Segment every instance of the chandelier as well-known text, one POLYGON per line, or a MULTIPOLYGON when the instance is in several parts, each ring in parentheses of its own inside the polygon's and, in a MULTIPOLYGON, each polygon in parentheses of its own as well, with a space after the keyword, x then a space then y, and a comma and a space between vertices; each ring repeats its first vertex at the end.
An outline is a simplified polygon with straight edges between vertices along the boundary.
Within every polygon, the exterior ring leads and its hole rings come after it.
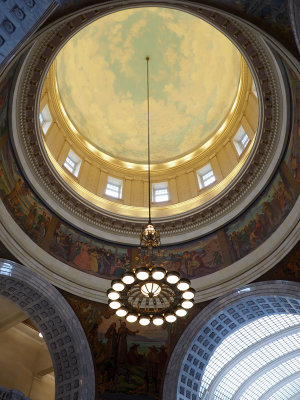
POLYGON ((107 292, 110 308, 116 310, 117 317, 124 317, 128 322, 132 323, 138 321, 141 325, 146 326, 151 322, 157 326, 163 325, 164 322, 172 323, 176 321, 178 317, 182 317, 186 316, 189 309, 193 307, 194 303, 195 290, 190 287, 190 280, 181 277, 177 271, 167 271, 165 267, 166 262, 159 261, 163 254, 163 250, 155 252, 160 247, 160 235, 155 229, 151 221, 150 149, 149 77, 149 57, 146 57, 147 67, 147 95, 148 117, 148 183, 149 217, 147 225, 141 234, 140 241, 141 246, 137 266, 132 267, 132 271, 124 273, 121 279, 112 280, 111 287, 107 292))

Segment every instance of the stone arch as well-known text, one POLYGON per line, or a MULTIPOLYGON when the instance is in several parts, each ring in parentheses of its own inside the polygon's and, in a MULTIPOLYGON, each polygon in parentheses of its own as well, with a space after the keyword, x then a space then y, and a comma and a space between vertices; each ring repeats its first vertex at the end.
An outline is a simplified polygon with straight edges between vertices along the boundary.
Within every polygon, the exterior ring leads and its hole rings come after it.
POLYGON ((93 400, 95 395, 95 380, 93 362, 89 346, 83 329, 73 310, 57 289, 41 277, 24 266, 8 260, 0 259, 0 295, 18 305, 32 320, 42 333, 52 359, 55 377, 55 400, 93 400))
POLYGON ((272 314, 287 313, 300 314, 300 283, 285 281, 272 281, 251 284, 220 297, 211 303, 196 316, 186 329, 175 347, 169 362, 166 374, 163 392, 163 400, 176 400, 197 399, 201 381, 205 368, 218 345, 227 337, 242 326, 258 318, 272 314))
POLYGON ((289 0, 289 14, 296 43, 299 53, 300 51, 300 28, 299 24, 300 12, 300 5, 298 1, 293 0, 289 0))

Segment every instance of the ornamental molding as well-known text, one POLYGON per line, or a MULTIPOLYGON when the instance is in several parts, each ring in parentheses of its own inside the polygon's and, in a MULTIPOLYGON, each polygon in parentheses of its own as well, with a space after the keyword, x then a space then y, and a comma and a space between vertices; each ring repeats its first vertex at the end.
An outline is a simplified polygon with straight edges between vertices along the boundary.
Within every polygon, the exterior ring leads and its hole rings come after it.
POLYGON ((284 69, 259 34, 245 24, 232 17, 206 6, 179 1, 149 1, 145 2, 123 1, 91 7, 76 13, 51 26, 35 40, 16 77, 14 95, 12 100, 11 131, 15 153, 25 176, 35 191, 53 211, 76 227, 94 236, 117 242, 136 244, 141 230, 141 226, 145 221, 113 214, 98 208, 80 196, 68 186, 59 175, 48 158, 41 135, 38 120, 39 100, 45 77, 55 57, 63 45, 79 30, 105 14, 126 8, 140 6, 158 6, 175 7, 180 10, 189 12, 201 18, 215 27, 228 37, 240 51, 246 60, 251 71, 256 85, 259 99, 260 115, 258 130, 252 150, 246 162, 237 176, 224 191, 210 201, 198 208, 183 214, 154 220, 157 230, 164 232, 164 244, 182 242, 212 232, 230 221, 246 209, 262 191, 272 177, 279 164, 289 132, 288 100, 284 69))

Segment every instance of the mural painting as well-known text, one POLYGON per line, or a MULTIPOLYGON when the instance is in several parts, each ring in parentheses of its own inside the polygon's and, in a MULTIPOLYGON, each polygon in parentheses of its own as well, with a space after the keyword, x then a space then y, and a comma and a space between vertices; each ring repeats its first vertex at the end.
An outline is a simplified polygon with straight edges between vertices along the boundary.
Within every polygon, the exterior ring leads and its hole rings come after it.
MULTIPOLYGON (((138 254, 138 249, 135 247, 128 247, 110 244, 96 240, 70 228, 70 226, 58 221, 49 252, 51 254, 72 266, 90 273, 98 274, 105 278, 119 277, 133 265, 138 254)), ((225 266, 220 246, 216 233, 205 238, 191 242, 185 245, 181 245, 165 248, 161 257, 154 254, 153 260, 154 264, 163 263, 168 270, 176 270, 186 277, 204 276, 208 273, 214 272, 225 266)))
POLYGON ((167 327, 159 329, 152 327, 142 327, 137 323, 129 324, 123 319, 119 319, 108 310, 107 305, 92 303, 67 295, 67 299, 76 313, 84 329, 91 347, 96 369, 96 382, 99 399, 127 399, 127 395, 135 395, 134 399, 158 399, 161 383, 169 352, 167 327))
POLYGON ((225 229, 231 254, 232 260, 237 260, 245 256, 263 243, 267 238, 272 235, 289 213, 293 207, 300 193, 300 84, 299 80, 292 71, 286 70, 289 78, 294 106, 294 118, 292 122, 291 134, 285 155, 278 172, 269 185, 260 196, 247 211, 234 222, 228 225, 225 229))
POLYGON ((122 246, 104 242, 85 235, 81 232, 57 220, 56 228, 51 243, 49 251, 53 256, 74 267, 93 274, 100 275, 106 278, 115 277, 120 277, 124 271, 129 269, 132 257, 132 253, 133 249, 122 246))
POLYGON ((292 92, 292 96, 294 107, 293 133, 292 137, 293 139, 289 141, 289 144, 284 159, 287 165, 291 172, 293 177, 298 184, 300 184, 300 82, 297 78, 295 74, 291 71, 289 75, 289 79, 293 88, 292 92))
MULTIPOLYGON (((134 247, 129 247, 103 241, 87 235, 61 220, 50 210, 43 203, 32 191, 26 182, 15 160, 9 140, 7 109, 8 88, 12 85, 10 79, 5 78, 0 87, 0 101, 2 105, 0 113, 0 196, 11 216, 23 231, 39 246, 57 259, 87 273, 109 279, 120 277, 124 270, 128 270, 134 265, 138 250, 134 247)), ((201 277, 220 270, 230 264, 225 262, 226 254, 230 253, 231 263, 245 256, 262 244, 267 238, 271 236, 286 217, 295 203, 299 189, 298 175, 299 171, 299 116, 296 115, 286 156, 273 180, 256 201, 237 219, 221 230, 187 243, 164 248, 162 259, 153 260, 157 262, 163 262, 166 268, 179 271, 182 275, 191 278, 201 277)), ((300 107, 299 83, 295 77, 291 78, 293 94, 297 99, 296 107, 300 107)))
POLYGON ((230 224, 225 229, 227 236, 231 254, 233 260, 238 260, 257 248, 260 245, 277 229, 291 210, 297 198, 296 194, 282 174, 277 173, 271 184, 264 192, 263 196, 258 199, 246 213, 239 217, 237 221, 230 224))
POLYGON ((112 314, 105 304, 94 303, 69 294, 63 293, 78 317, 88 338, 95 364, 98 400, 126 400, 130 394, 130 399, 137 400, 152 400, 161 398, 162 385, 165 371, 169 357, 183 330, 191 320, 207 303, 196 306, 187 318, 182 319, 171 325, 165 325, 159 328, 153 326, 143 327, 137 323, 130 324, 112 314))
POLYGON ((300 282, 300 245, 296 245, 291 252, 274 267, 261 277, 257 280, 259 281, 282 280, 286 280, 300 282))
MULTIPOLYGON (((52 217, 52 215, 34 195, 20 174, 17 166, 12 156, 8 143, 1 148, 0 188, 0 195, 8 210, 18 224, 28 235, 32 240, 38 244, 40 244, 45 236, 52 217)), ((4 136, 8 133, 4 131, 4 136)))

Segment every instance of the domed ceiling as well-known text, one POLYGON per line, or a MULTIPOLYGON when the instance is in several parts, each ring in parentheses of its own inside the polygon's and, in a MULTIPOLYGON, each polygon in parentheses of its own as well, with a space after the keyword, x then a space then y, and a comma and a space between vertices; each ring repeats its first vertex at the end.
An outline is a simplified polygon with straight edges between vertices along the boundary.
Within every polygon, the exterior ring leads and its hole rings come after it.
POLYGON ((146 70, 145 56, 150 56, 150 101, 151 159, 154 164, 173 160, 191 152, 208 140, 220 127, 230 112, 238 92, 241 70, 241 55, 226 37, 204 21, 189 14, 174 10, 154 7, 126 10, 106 16, 87 26, 72 38, 59 53, 56 60, 57 85, 62 105, 72 123, 88 142, 103 152, 121 160, 137 163, 145 163, 147 154, 147 135, 146 70))

